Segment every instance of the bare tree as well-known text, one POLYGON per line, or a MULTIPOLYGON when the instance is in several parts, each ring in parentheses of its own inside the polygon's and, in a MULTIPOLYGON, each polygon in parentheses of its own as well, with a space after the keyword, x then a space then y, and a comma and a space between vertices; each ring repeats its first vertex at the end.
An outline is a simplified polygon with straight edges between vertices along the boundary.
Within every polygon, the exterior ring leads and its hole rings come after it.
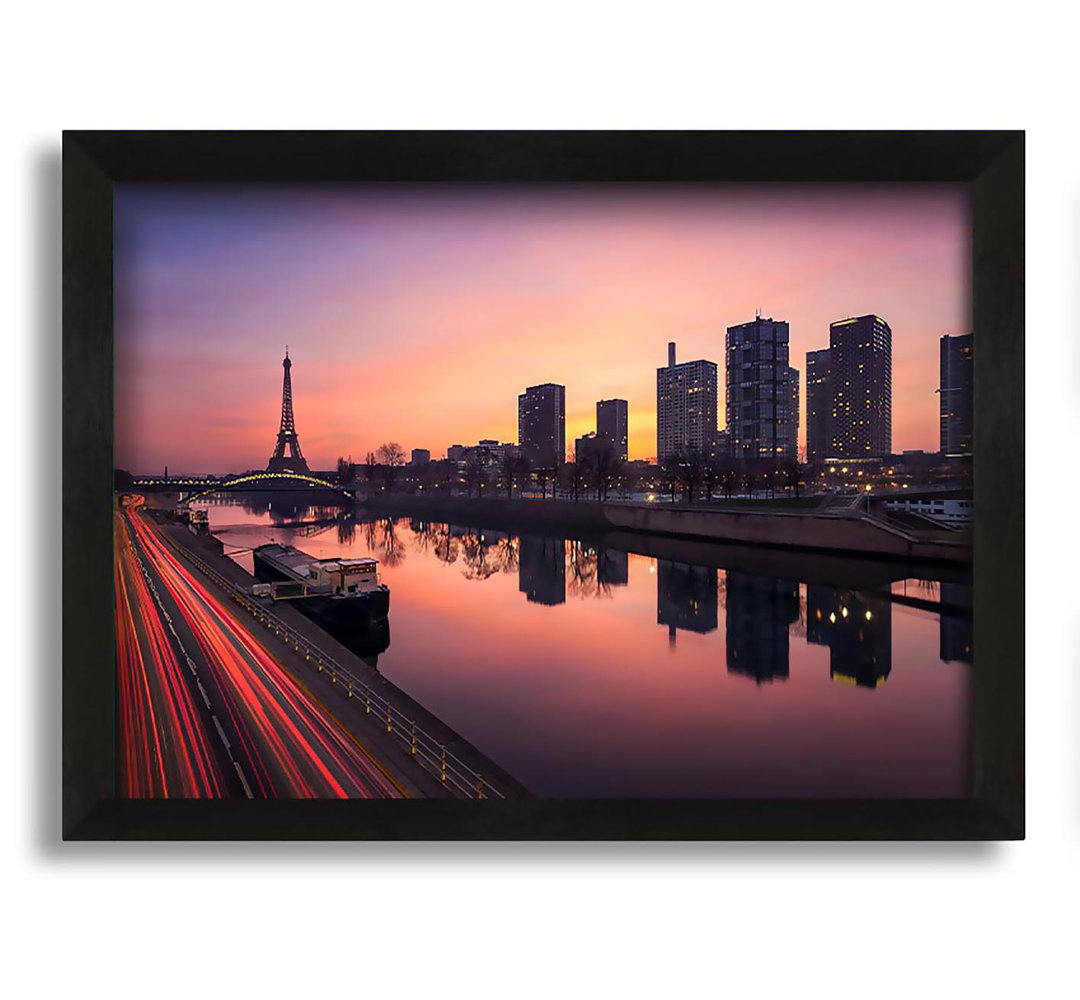
POLYGON ((468 495, 472 496, 472 491, 475 486, 478 497, 482 497, 484 487, 487 483, 488 473, 486 452, 474 448, 469 451, 465 465, 465 479, 468 495))
POLYGON ((405 464, 405 452, 401 445, 396 442, 389 442, 379 446, 377 450, 377 457, 380 463, 385 465, 397 467, 405 464))
POLYGON ((730 500, 734 489, 738 484, 740 476, 738 464, 736 459, 729 457, 722 460, 720 472, 720 476, 726 500, 730 500))
POLYGON ((337 460, 337 478, 338 484, 344 486, 352 484, 355 480, 356 474, 356 467, 349 455, 348 459, 340 455, 337 460))
POLYGON ((801 469, 799 463, 789 458, 785 458, 779 464, 779 473, 793 493, 796 500, 800 498, 800 487, 801 469))
POLYGON ((588 482, 588 468, 585 460, 567 462, 562 465, 558 474, 559 483, 563 487, 564 491, 570 493, 572 500, 578 501, 582 492, 588 482))
POLYGON ((365 458, 364 471, 365 478, 368 484, 369 490, 373 489, 377 480, 379 473, 379 468, 375 453, 368 451, 365 458))
POLYGON ((605 437, 599 437, 595 442, 590 452, 590 469, 597 492, 597 500, 606 501, 611 487, 617 480, 623 468, 623 462, 613 443, 605 437))
POLYGON ((703 481, 704 473, 708 459, 706 453, 700 448, 693 446, 684 446, 676 451, 674 457, 674 471, 678 481, 684 488, 687 503, 693 503, 695 493, 703 481))
POLYGON ((520 482, 527 475, 529 467, 526 458, 510 448, 504 450, 500 463, 500 483, 505 490, 507 499, 511 499, 515 485, 520 488, 520 482))
POLYGON ((740 468, 741 478, 744 484, 748 498, 752 500, 754 497, 754 492, 757 480, 757 470, 755 461, 752 459, 743 459, 740 463, 740 468))
POLYGON ((405 452, 401 445, 396 442, 389 442, 379 446, 376 452, 376 457, 387 491, 391 490, 398 475, 398 471, 405 463, 405 452))
POLYGON ((675 502, 677 490, 680 482, 680 460, 678 454, 669 454, 660 461, 658 469, 664 491, 670 493, 671 501, 675 502))
POLYGON ((702 476, 703 491, 706 502, 712 501, 714 493, 722 478, 723 460, 717 456, 711 455, 706 455, 703 467, 702 476))
POLYGON ((437 491, 450 492, 457 481, 457 470, 454 464, 448 460, 438 460, 430 463, 428 469, 429 487, 437 491))
POLYGON ((552 483, 552 497, 555 498, 555 484, 562 461, 556 450, 546 460, 542 460, 537 466, 534 471, 542 492, 542 498, 546 498, 546 486, 548 482, 552 483))

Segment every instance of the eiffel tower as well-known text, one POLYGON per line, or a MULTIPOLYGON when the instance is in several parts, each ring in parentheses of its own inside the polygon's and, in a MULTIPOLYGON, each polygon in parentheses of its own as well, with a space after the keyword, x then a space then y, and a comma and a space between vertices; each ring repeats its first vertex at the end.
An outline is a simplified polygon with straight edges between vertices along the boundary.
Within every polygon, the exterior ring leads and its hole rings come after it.
POLYGON ((281 422, 275 449, 268 463, 266 472, 290 472, 307 474, 309 470, 301 452, 295 427, 292 398, 291 376, 290 372, 292 364, 286 347, 285 357, 283 361, 284 373, 283 381, 281 422), (286 457, 286 446, 290 457, 286 457))

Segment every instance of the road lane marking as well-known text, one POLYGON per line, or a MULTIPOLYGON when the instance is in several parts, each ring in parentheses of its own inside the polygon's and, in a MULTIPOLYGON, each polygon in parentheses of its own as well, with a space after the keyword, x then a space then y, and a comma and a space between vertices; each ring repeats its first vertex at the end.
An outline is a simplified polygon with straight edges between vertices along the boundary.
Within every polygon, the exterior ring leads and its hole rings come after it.
POLYGON ((234 761, 234 766, 242 784, 246 795, 248 799, 253 799, 254 796, 250 787, 243 773, 241 766, 239 762, 234 761))
POLYGON ((231 750, 231 746, 228 740, 221 724, 216 715, 212 715, 212 720, 218 732, 221 739, 227 750, 231 750))

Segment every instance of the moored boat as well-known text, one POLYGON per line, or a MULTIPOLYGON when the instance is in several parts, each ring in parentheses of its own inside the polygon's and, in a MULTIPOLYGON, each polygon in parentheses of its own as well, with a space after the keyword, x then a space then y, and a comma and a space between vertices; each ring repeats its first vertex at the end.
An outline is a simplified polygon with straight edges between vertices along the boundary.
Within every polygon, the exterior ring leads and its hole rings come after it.
POLYGON ((294 601, 298 609, 314 621, 339 629, 386 621, 389 609, 389 588, 378 579, 378 560, 370 557, 343 558, 335 557, 319 559, 290 545, 272 543, 254 548, 253 559, 256 578, 269 585, 265 590, 258 588, 255 593, 275 599, 294 601))

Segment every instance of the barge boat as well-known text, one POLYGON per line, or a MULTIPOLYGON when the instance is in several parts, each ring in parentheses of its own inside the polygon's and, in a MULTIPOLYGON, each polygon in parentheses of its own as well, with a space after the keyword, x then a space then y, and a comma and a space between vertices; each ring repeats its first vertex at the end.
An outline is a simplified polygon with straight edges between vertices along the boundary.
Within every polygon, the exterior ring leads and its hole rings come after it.
POLYGON ((298 609, 315 622, 337 631, 361 628, 386 622, 389 609, 389 588, 378 580, 378 560, 369 557, 349 558, 316 558, 290 545, 274 543, 253 548, 254 576, 263 583, 252 588, 255 596, 295 601, 298 609))

